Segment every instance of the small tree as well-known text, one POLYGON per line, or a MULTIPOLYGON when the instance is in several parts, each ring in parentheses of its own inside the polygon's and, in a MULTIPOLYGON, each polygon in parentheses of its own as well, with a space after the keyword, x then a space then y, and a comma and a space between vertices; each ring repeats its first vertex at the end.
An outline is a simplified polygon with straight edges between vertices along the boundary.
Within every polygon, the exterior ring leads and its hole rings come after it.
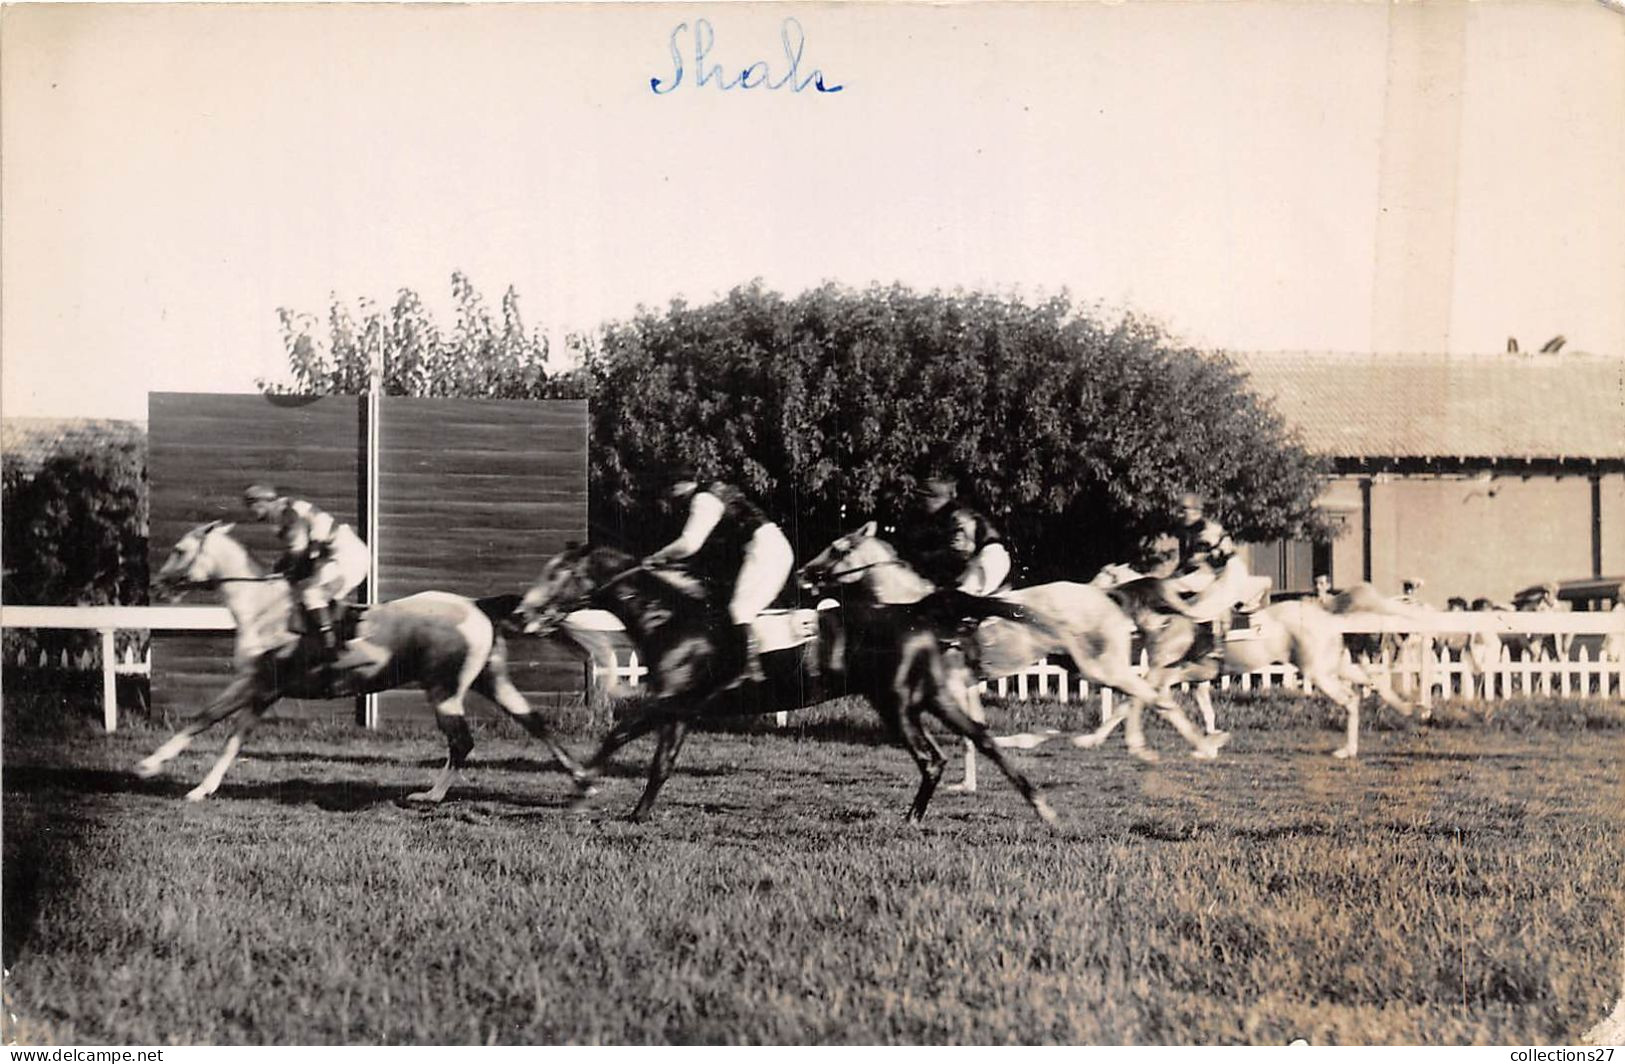
POLYGON ((450 280, 456 315, 449 331, 442 330, 415 291, 402 288, 386 313, 370 300, 360 300, 357 313, 335 296, 324 323, 313 315, 284 308, 278 310, 292 381, 257 383, 268 393, 317 394, 363 394, 368 391, 375 360, 381 368, 381 389, 386 395, 503 398, 580 398, 583 385, 574 373, 548 373, 550 346, 545 334, 525 328, 516 290, 510 286, 503 295, 499 315, 494 316, 465 274, 456 272, 450 280))

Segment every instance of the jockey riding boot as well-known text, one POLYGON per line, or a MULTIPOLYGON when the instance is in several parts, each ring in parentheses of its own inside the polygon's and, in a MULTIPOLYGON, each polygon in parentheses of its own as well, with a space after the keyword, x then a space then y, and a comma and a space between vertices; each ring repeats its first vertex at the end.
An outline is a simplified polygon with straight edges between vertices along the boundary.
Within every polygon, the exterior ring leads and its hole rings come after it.
POLYGON ((308 612, 319 633, 323 650, 323 656, 320 664, 324 673, 328 672, 336 656, 337 648, 337 640, 330 608, 325 606, 308 607, 308 612))
POLYGON ((748 622, 735 626, 735 630, 741 641, 741 657, 740 680, 759 683, 765 680, 765 675, 762 669, 759 654, 759 649, 752 624, 748 622))

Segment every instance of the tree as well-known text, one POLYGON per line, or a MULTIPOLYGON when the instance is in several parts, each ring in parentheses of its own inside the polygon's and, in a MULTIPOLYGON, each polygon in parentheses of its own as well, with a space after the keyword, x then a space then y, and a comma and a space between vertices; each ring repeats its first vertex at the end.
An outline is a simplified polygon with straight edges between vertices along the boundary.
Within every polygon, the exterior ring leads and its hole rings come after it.
POLYGON ((525 329, 516 290, 510 286, 501 298, 500 319, 494 316, 465 274, 454 272, 450 281, 456 316, 449 333, 442 331, 417 293, 403 287, 386 313, 370 300, 359 300, 357 314, 335 296, 324 324, 314 315, 284 308, 278 310, 292 380, 288 383, 257 381, 262 390, 274 394, 366 394, 376 358, 381 355, 381 389, 387 395, 504 398, 580 398, 583 386, 575 373, 548 373, 550 343, 539 331, 525 329))
POLYGON ((590 518, 593 537, 643 552, 670 536, 675 518, 663 500, 664 471, 681 460, 746 487, 781 521, 803 559, 870 515, 895 521, 902 501, 934 469, 957 474, 963 494, 1005 528, 1025 579, 1087 578, 1102 564, 1131 557, 1142 537, 1167 526, 1182 491, 1197 491, 1235 536, 1250 540, 1329 537, 1331 528, 1313 507, 1324 468, 1295 441, 1278 416, 1249 391, 1244 375, 1227 359, 1178 344, 1153 322, 1130 314, 1109 322, 1081 312, 1064 296, 1034 304, 982 294, 917 293, 899 285, 855 291, 830 283, 789 300, 755 282, 703 307, 676 301, 575 340, 581 366, 550 376, 546 339, 525 332, 510 288, 498 324, 460 273, 452 278, 458 318, 444 338, 414 293, 403 289, 387 316, 364 304, 359 322, 335 301, 322 344, 312 318, 281 311, 295 391, 359 393, 367 387, 371 351, 383 349, 386 394, 591 399, 590 518))
POLYGON ((37 470, 26 470, 8 461, 4 471, 4 513, 5 600, 16 604, 49 605, 145 604, 147 597, 147 508, 144 439, 132 439, 66 449, 47 458, 37 470))
POLYGON ((1156 324, 1132 315, 1105 323, 1078 312, 1064 296, 1033 305, 981 294, 920 294, 898 286, 856 292, 829 284, 789 300, 753 284, 707 306, 673 305, 607 328, 585 357, 592 398, 591 488, 594 532, 642 550, 665 532, 645 519, 659 500, 661 470, 680 458, 741 484, 784 520, 802 558, 865 517, 895 518, 899 502, 934 468, 958 474, 962 493, 1005 527, 1028 579, 1089 577, 1101 564, 1130 557, 1140 537, 1165 526, 1183 490, 1201 492, 1214 513, 1241 539, 1325 537, 1330 530, 1313 507, 1323 467, 1293 440, 1280 419, 1248 390, 1244 376, 1228 360, 1173 343, 1156 324))

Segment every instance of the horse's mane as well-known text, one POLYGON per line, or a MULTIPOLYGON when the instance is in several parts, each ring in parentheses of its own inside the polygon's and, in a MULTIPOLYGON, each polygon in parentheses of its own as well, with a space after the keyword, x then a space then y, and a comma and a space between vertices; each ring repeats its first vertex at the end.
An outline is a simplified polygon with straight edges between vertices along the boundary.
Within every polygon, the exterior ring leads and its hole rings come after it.
POLYGON ((217 532, 236 547, 242 554, 253 576, 259 577, 271 574, 272 567, 263 562, 252 550, 231 532, 232 523, 216 520, 202 523, 194 527, 189 534, 198 535, 200 545, 211 535, 217 532))
MULTIPOLYGON (((563 558, 570 563, 586 563, 593 578, 600 585, 635 567, 638 563, 637 555, 610 545, 591 546, 582 545, 567 550, 563 558)), ((649 586, 659 588, 663 596, 670 596, 678 603, 710 602, 705 585, 697 579, 681 572, 650 570, 645 576, 653 579, 649 586)))

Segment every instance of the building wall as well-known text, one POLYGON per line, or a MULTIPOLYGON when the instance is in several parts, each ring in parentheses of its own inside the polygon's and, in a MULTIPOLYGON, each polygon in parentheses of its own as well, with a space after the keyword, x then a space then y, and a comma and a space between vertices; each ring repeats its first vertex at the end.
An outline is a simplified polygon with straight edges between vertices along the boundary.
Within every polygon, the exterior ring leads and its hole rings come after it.
MULTIPOLYGON (((1581 476, 1499 476, 1488 479, 1379 476, 1370 479, 1371 582, 1384 592, 1398 593, 1401 581, 1412 577, 1424 580, 1423 601, 1442 606, 1448 597, 1508 599, 1520 588, 1547 581, 1586 577, 1592 574, 1591 479, 1581 476)), ((1602 477, 1602 547, 1604 571, 1625 570, 1625 475, 1602 477)), ((1343 587, 1362 578, 1364 546, 1362 512, 1358 507, 1345 517, 1349 529, 1332 547, 1333 581, 1343 587)), ((1326 493, 1344 502, 1360 498, 1360 478, 1335 478, 1326 493)))
POLYGON ((1625 474, 1601 477, 1601 576, 1625 575, 1625 474))

